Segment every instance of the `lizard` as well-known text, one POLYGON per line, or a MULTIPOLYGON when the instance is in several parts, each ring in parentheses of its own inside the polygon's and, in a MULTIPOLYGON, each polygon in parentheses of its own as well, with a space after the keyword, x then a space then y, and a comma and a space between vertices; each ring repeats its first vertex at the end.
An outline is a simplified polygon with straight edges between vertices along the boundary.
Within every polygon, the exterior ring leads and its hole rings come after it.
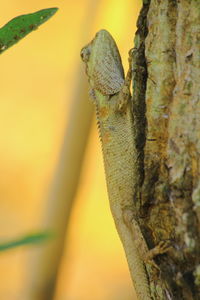
POLYGON ((119 50, 113 38, 108 31, 101 29, 96 35, 92 41, 81 49, 81 57, 86 66, 86 71, 91 89, 91 93, 95 104, 98 127, 102 147, 108 194, 111 210, 116 227, 124 248, 127 259, 132 280, 139 300, 152 300, 149 286, 149 282, 145 267, 145 262, 157 255, 166 252, 168 247, 164 242, 160 242, 156 247, 151 250, 148 249, 147 245, 136 219, 134 216, 134 166, 136 162, 136 152, 133 134, 134 119, 132 111, 130 88, 132 69, 132 48, 129 52, 129 69, 125 78, 119 50))

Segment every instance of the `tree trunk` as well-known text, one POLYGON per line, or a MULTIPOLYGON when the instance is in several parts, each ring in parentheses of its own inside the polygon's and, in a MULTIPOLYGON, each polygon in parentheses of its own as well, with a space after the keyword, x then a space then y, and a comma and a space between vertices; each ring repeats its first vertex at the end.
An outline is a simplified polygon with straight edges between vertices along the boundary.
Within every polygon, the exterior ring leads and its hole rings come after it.
POLYGON ((148 270, 151 291, 153 299, 200 299, 200 190, 200 94, 199 90, 200 76, 200 0, 143 0, 143 6, 138 21, 138 28, 135 40, 135 53, 133 71, 133 107, 135 122, 135 131, 134 135, 138 153, 138 163, 137 167, 138 177, 136 199, 137 214, 142 232, 150 249, 162 240, 169 240, 172 246, 168 253, 157 257, 155 261, 161 270, 155 274, 152 270, 148 270))

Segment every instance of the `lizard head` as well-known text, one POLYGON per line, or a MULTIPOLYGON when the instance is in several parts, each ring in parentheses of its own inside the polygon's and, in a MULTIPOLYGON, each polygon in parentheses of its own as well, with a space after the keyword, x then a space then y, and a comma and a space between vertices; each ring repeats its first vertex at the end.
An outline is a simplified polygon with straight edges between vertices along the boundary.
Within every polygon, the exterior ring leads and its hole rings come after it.
POLYGON ((83 61, 86 65, 86 74, 88 75, 89 81, 91 88, 98 91, 103 95, 111 95, 115 94, 119 92, 124 83, 124 72, 123 67, 121 62, 121 58, 116 44, 114 40, 108 31, 104 30, 100 30, 95 36, 94 39, 81 50, 81 57, 83 61))

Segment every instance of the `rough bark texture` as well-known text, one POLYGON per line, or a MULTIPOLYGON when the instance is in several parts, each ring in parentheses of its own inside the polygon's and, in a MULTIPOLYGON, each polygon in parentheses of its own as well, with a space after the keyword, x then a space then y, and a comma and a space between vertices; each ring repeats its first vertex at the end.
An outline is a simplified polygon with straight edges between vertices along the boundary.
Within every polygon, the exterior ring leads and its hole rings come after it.
POLYGON ((200 175, 200 94, 199 90, 200 76, 200 0, 145 0, 138 21, 138 30, 136 34, 135 43, 133 74, 133 95, 136 143, 138 151, 138 179, 135 198, 137 205, 137 216, 149 248, 151 248, 161 240, 171 240, 172 247, 168 253, 157 258, 156 262, 160 269, 160 273, 148 268, 149 277, 152 294, 155 299, 200 299, 200 175))

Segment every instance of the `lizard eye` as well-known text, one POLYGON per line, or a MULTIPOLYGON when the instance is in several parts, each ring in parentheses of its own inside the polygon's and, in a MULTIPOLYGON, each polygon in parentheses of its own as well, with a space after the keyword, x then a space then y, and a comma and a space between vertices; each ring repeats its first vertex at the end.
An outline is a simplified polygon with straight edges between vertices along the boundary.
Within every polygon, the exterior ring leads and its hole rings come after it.
POLYGON ((84 62, 88 62, 89 61, 90 51, 88 46, 87 46, 83 48, 82 47, 81 54, 80 52, 81 57, 84 62))

